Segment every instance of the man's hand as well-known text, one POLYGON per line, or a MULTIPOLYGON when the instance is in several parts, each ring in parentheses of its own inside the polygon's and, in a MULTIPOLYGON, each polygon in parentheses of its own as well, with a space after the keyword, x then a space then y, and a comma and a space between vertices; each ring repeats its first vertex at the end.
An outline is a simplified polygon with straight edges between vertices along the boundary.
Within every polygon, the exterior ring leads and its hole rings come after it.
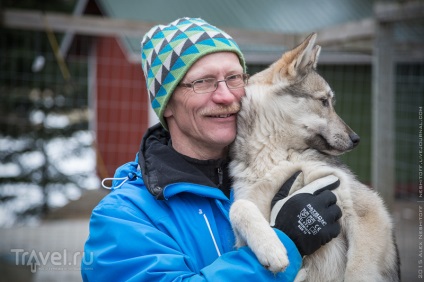
POLYGON ((283 231, 296 245, 302 256, 311 254, 337 236, 340 232, 340 225, 338 221, 342 215, 341 209, 336 204, 337 200, 336 195, 330 191, 339 187, 340 182, 338 178, 332 175, 321 178, 314 181, 287 197, 292 186, 298 176, 301 172, 299 171, 287 180, 282 186, 279 191, 274 197, 271 204, 271 212, 270 225, 283 231))

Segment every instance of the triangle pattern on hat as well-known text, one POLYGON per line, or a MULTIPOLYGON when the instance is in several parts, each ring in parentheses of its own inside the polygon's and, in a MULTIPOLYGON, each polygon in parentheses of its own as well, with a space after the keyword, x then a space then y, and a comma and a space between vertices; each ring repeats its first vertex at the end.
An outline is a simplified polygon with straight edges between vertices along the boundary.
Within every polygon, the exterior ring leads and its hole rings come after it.
POLYGON ((159 56, 156 56, 156 57, 153 62, 152 61, 151 67, 154 67, 162 64, 162 62, 159 56))
POLYGON ((239 55, 241 63, 244 63, 242 55, 237 45, 229 35, 201 19, 185 18, 180 18, 168 25, 160 25, 151 29, 143 38, 141 45, 141 53, 142 66, 146 79, 146 83, 152 104, 162 123, 164 120, 162 115, 163 109, 178 82, 182 79, 193 63, 203 56, 212 52, 227 51, 234 52, 239 55))
POLYGON ((214 41, 214 40, 209 38, 209 39, 204 40, 200 42, 197 43, 200 45, 206 45, 214 47, 216 47, 216 45, 214 41))
POLYGON ((201 38, 203 37, 205 33, 201 33, 197 32, 189 36, 189 40, 194 43, 198 42, 200 37, 201 38))
POLYGON ((186 65, 183 60, 179 57, 176 57, 176 59, 174 63, 173 62, 171 69, 169 70, 173 71, 183 67, 186 65))
POLYGON ((148 73, 147 78, 150 79, 154 77, 154 74, 152 69, 150 69, 152 68, 148 69, 148 73))
POLYGON ((173 51, 166 54, 166 57, 163 57, 162 61, 163 63, 163 67, 168 70, 170 69, 172 65, 171 63, 172 55, 173 51))
POLYGON ((152 106, 154 108, 160 108, 161 105, 159 103, 156 99, 153 99, 155 98, 151 96, 152 106))
POLYGON ((160 31, 153 34, 152 39, 161 39, 165 37, 165 36, 161 30, 160 31))
POLYGON ((218 35, 220 35, 220 32, 216 30, 209 30, 205 32, 211 37, 212 38, 213 38, 218 35))
POLYGON ((163 96, 167 94, 167 92, 163 85, 162 84, 157 92, 156 97, 157 98, 163 96))
POLYGON ((198 32, 202 33, 206 31, 201 27, 201 26, 193 24, 194 25, 191 25, 188 29, 187 27, 186 32, 187 34, 194 33, 200 33, 198 32))
POLYGON ((180 56, 184 49, 185 50, 191 44, 185 40, 184 41, 180 40, 181 41, 175 41, 170 43, 171 46, 174 45, 173 48, 175 53, 179 56, 180 56))
POLYGON ((188 48, 184 50, 184 52, 180 55, 183 56, 195 54, 200 52, 199 51, 198 48, 194 45, 190 45, 189 47, 188 45, 188 48))
POLYGON ((142 45, 144 50, 147 50, 153 48, 153 45, 150 39, 149 41, 148 41, 143 45, 142 45))
POLYGON ((164 40, 163 46, 162 47, 158 54, 159 55, 163 55, 165 53, 172 51, 172 49, 167 40, 164 40))
POLYGON ((164 75, 163 77, 164 68, 167 72, 169 70, 166 70, 162 64, 159 69, 156 72, 155 80, 161 82, 159 81, 163 81, 163 80, 164 75))
POLYGON ((168 72, 168 73, 163 81, 163 85, 165 85, 174 81, 175 81, 175 77, 171 74, 173 73, 168 72))
POLYGON ((171 52, 168 52, 157 57, 161 59, 161 61, 164 66, 168 69, 170 68, 170 67, 169 63, 170 59, 168 59, 171 55, 172 50, 171 52))
POLYGON ((173 38, 172 41, 182 39, 187 39, 188 37, 188 35, 182 32, 183 33, 180 33, 173 38))
POLYGON ((178 29, 176 29, 167 31, 164 32, 166 41, 171 42, 175 37, 181 33, 182 32, 178 29))
POLYGON ((227 46, 234 46, 233 42, 225 38, 214 38, 214 40, 224 44, 227 46))

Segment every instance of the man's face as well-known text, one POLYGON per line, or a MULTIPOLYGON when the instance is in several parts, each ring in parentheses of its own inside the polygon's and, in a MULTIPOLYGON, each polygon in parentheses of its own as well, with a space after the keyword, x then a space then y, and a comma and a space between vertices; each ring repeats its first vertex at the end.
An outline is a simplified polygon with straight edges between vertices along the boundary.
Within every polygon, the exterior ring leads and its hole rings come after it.
MULTIPOLYGON (((211 93, 199 94, 194 92, 192 88, 178 86, 175 90, 166 108, 164 113, 173 142, 173 146, 178 152, 191 157, 199 159, 213 159, 222 157, 226 154, 228 145, 234 141, 236 134, 236 115, 240 107, 240 100, 245 93, 243 87, 229 90, 224 82, 219 82, 217 90, 211 93)), ((222 80, 231 75, 243 73, 243 69, 237 55, 231 52, 220 52, 207 55, 198 60, 190 69, 182 80, 183 83, 190 83, 196 80, 206 78, 214 78, 218 80, 222 80)))

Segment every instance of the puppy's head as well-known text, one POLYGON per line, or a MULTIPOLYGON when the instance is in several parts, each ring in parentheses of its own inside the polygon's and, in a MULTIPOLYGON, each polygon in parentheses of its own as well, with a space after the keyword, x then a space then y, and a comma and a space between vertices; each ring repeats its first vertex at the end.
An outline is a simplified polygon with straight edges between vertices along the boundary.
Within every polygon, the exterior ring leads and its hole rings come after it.
POLYGON ((270 136, 277 136, 284 147, 299 150, 311 148, 330 155, 338 155, 353 149, 359 142, 359 137, 337 114, 334 109, 335 101, 335 96, 328 83, 316 72, 316 68, 321 48, 315 44, 316 34, 311 34, 299 46, 287 52, 277 61, 268 68, 252 77, 246 89, 246 97, 243 105, 251 103, 255 104, 255 110, 260 120, 258 125, 264 127, 260 130, 268 130, 270 136))

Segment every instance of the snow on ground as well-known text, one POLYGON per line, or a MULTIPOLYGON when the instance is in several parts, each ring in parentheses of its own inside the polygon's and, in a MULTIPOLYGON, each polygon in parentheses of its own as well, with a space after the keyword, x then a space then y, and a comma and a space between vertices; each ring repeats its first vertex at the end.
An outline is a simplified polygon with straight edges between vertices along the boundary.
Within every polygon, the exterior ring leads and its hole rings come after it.
MULTIPOLYGON (((81 189, 95 189, 101 186, 96 173, 96 155, 95 151, 92 147, 93 141, 93 134, 88 131, 78 131, 69 138, 62 137, 58 137, 48 141, 44 145, 47 159, 41 151, 35 150, 18 155, 14 162, 3 163, 3 159, 0 163, 0 178, 19 178, 19 176, 37 169, 44 165, 48 161, 54 168, 49 168, 49 172, 54 174, 55 170, 67 176, 71 180, 65 184, 48 184, 45 188, 48 193, 47 200, 49 207, 56 208, 66 205, 69 201, 78 199, 81 195, 81 189)), ((35 207, 43 202, 43 189, 37 183, 41 176, 37 173, 33 173, 33 179, 32 183, 24 182, 6 183, 0 184, 0 197, 14 197, 11 199, 0 203, 0 227, 10 227, 16 224, 17 220, 19 214, 30 208, 35 207)), ((24 138, 20 139, 16 139, 0 136, 0 152, 5 152, 20 151, 33 141, 24 138)), ((30 217, 22 224, 36 224, 38 221, 37 217, 30 217)))

